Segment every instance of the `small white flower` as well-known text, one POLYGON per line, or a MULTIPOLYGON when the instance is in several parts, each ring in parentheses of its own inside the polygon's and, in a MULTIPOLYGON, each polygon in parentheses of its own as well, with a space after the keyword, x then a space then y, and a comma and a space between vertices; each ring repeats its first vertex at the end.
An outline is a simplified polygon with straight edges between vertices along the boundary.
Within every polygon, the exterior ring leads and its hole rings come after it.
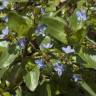
POLYGON ((62 49, 65 53, 69 54, 67 53, 74 53, 76 51, 73 49, 71 49, 71 46, 66 46, 68 47, 62 47, 62 49))

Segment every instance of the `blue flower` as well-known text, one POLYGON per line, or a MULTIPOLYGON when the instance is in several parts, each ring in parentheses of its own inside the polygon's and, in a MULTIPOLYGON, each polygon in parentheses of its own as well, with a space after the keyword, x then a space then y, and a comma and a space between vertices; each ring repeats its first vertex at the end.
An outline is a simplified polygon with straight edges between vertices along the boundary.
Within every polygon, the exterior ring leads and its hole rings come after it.
POLYGON ((45 67, 44 62, 44 60, 42 59, 36 59, 35 62, 37 64, 38 68, 44 68, 45 67))
POLYGON ((6 27, 2 30, 2 34, 0 36, 1 39, 5 37, 7 34, 8 36, 9 30, 8 26, 6 27))
POLYGON ((57 62, 58 63, 54 64, 54 69, 57 73, 59 77, 60 76, 63 74, 64 68, 63 64, 61 64, 57 62))
POLYGON ((2 5, 0 5, 0 10, 3 10, 6 6, 7 8, 7 6, 9 2, 8 0, 4 0, 0 2, 2 2, 2 5))
POLYGON ((45 9, 44 8, 40 8, 40 11, 43 16, 45 13, 45 9))
POLYGON ((79 74, 73 74, 72 79, 74 82, 77 82, 82 80, 81 75, 79 74))
POLYGON ((27 42, 27 39, 25 38, 21 38, 18 40, 18 44, 20 48, 24 48, 27 42))
POLYGON ((79 21, 83 21, 87 20, 86 11, 84 10, 80 10, 76 12, 77 20, 79 21))
POLYGON ((9 2, 9 0, 3 0, 2 2, 4 7, 8 7, 7 6, 9 2))
POLYGON ((67 53, 74 53, 76 51, 73 49, 71 49, 71 46, 66 46, 68 47, 62 47, 62 49, 65 53, 69 54, 67 53))
POLYGON ((8 35, 9 31, 8 25, 7 27, 2 30, 2 34, 4 35, 8 35))
POLYGON ((48 48, 52 48, 53 44, 49 43, 45 44, 41 44, 40 47, 41 49, 46 48, 47 49, 48 48))
POLYGON ((45 36, 45 33, 44 33, 47 27, 45 24, 39 24, 36 29, 35 32, 38 37, 40 35, 45 36))

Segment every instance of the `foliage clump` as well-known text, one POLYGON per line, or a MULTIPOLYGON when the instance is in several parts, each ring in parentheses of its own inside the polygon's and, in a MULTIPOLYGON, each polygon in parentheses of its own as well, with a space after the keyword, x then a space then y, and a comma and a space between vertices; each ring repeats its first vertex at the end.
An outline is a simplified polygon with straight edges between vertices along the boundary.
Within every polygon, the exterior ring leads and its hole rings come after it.
POLYGON ((95 85, 96 77, 96 21, 96 0, 1 0, 0 3, 0 96, 96 96, 96 83, 95 85))

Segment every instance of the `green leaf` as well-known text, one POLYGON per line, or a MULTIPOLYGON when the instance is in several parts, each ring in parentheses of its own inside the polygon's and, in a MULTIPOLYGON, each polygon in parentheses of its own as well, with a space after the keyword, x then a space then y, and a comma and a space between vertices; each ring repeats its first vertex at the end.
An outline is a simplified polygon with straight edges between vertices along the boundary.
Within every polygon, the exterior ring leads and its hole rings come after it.
POLYGON ((7 49, 8 43, 7 41, 1 41, 0 43, 0 47, 6 47, 7 49))
POLYGON ((16 0, 15 1, 13 0, 8 1, 11 3, 12 2, 25 2, 29 0, 18 0, 20 1, 16 0))
POLYGON ((22 96, 22 91, 20 87, 16 90, 16 96, 22 96))
POLYGON ((1 79, 8 68, 7 66, 6 68, 4 68, 0 69, 0 79, 1 79))
POLYGON ((82 88, 83 87, 90 95, 91 96, 96 96, 96 94, 90 87, 86 82, 82 82, 81 80, 80 84, 82 88))
POLYGON ((46 44, 51 42, 51 38, 48 36, 47 36, 42 40, 41 44, 46 44))
POLYGON ((0 71, 4 72, 4 71, 2 71, 2 69, 4 69, 5 70, 18 57, 18 53, 9 53, 9 50, 8 50, 8 42, 5 41, 0 42, 0 68, 1 68, 1 70, 0 71), (5 68, 6 67, 6 68, 5 68), (4 69, 5 68, 5 69, 4 69))
POLYGON ((18 33, 19 37, 20 36, 26 35, 30 28, 31 28, 32 24, 32 22, 30 21, 33 21, 28 19, 30 18, 20 16, 20 15, 15 12, 9 12, 8 17, 9 21, 8 19, 8 25, 11 30, 18 33))
POLYGON ((8 92, 4 92, 3 95, 4 96, 10 96, 12 95, 8 92))
POLYGON ((0 42, 0 80, 8 68, 9 65, 14 61, 17 56, 17 54, 9 54, 8 52, 7 45, 8 47, 8 42, 4 41, 0 42))
POLYGON ((46 86, 47 90, 47 94, 49 95, 46 96, 51 96, 51 89, 50 84, 47 84, 46 86))
MULTIPOLYGON (((0 30, 2 30, 5 26, 1 21, 0 24, 0 30)), ((1 33, 1 32, 0 31, 0 33, 1 33)))
MULTIPOLYGON (((49 44, 53 44, 51 42, 51 38, 48 36, 46 36, 42 41, 40 44, 41 47, 44 43, 45 45, 49 43, 49 44)), ((43 51, 47 49, 42 47, 41 50, 43 51)))
POLYGON ((68 19, 69 23, 69 25, 74 32, 75 30, 75 32, 83 28, 84 26, 84 21, 79 21, 77 20, 76 11, 79 11, 76 9, 72 15, 72 17, 71 15, 68 19))
POLYGON ((78 45, 82 43, 86 35, 86 30, 85 29, 81 29, 81 30, 76 31, 78 32, 73 32, 71 36, 70 36, 67 38, 71 41, 68 41, 72 44, 74 44, 78 46, 78 45))
POLYGON ((39 69, 35 68, 34 70, 27 73, 24 77, 24 82, 25 82, 27 87, 28 87, 30 91, 34 91, 38 85, 38 82, 40 73, 39 69))
POLYGON ((85 61, 86 63, 83 65, 87 68, 96 68, 96 55, 91 55, 81 52, 78 54, 81 58, 81 59, 85 61))
POLYGON ((67 44, 67 40, 66 35, 64 32, 64 27, 65 23, 63 19, 59 17, 44 17, 41 19, 41 23, 46 24, 48 26, 46 32, 53 37, 58 40, 65 44, 67 44))
POLYGON ((81 6, 82 6, 87 2, 85 0, 81 0, 77 2, 77 8, 79 8, 80 10, 81 6))
POLYGON ((9 53, 7 48, 3 47, 0 47, 0 67, 1 69, 7 67, 17 58, 18 54, 19 53, 10 53, 12 54, 9 53))

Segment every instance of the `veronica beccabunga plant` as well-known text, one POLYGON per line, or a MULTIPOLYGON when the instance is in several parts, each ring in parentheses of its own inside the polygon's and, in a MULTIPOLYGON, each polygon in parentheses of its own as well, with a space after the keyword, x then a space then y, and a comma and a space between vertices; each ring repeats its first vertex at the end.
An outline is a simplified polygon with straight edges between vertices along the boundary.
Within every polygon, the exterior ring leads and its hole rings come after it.
POLYGON ((96 86, 95 82, 96 76, 96 34, 96 16, 95 7, 96 3, 95 0, 1 0, 0 3, 0 96, 96 96, 96 86))

